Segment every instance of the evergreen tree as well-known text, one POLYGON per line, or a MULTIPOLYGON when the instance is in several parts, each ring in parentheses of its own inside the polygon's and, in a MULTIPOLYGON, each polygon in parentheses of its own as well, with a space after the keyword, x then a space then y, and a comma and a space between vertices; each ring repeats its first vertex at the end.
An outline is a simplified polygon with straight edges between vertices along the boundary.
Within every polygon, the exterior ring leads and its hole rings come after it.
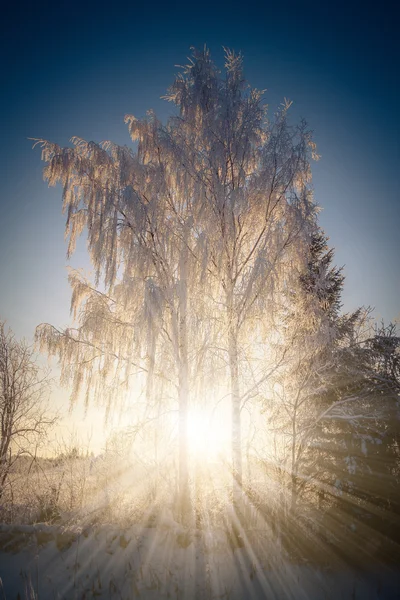
POLYGON ((362 311, 341 315, 341 296, 344 280, 342 270, 333 265, 334 251, 327 246, 327 236, 316 226, 308 248, 306 265, 297 271, 298 275, 292 286, 288 289, 281 308, 281 344, 286 349, 285 364, 274 376, 272 391, 272 401, 267 406, 270 434, 275 440, 269 461, 278 469, 279 478, 278 485, 282 491, 274 498, 279 504, 278 513, 293 541, 296 535, 301 538, 297 531, 299 514, 305 516, 311 511, 310 499, 313 495, 320 504, 324 496, 330 465, 332 447, 327 442, 327 423, 341 411, 341 396, 336 394, 337 379, 335 374, 343 358, 341 353, 353 334, 354 328, 361 317, 362 311))

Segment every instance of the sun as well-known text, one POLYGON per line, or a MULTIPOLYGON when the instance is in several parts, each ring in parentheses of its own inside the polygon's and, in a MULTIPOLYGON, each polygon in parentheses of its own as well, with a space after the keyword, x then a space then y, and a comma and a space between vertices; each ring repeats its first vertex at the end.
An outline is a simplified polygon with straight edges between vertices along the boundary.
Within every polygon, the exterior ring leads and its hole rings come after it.
POLYGON ((187 424, 188 438, 188 447, 189 453, 192 458, 200 460, 204 459, 213 461, 228 453, 230 444, 230 425, 229 416, 225 414, 225 411, 214 411, 201 406, 193 406, 189 411, 187 424))

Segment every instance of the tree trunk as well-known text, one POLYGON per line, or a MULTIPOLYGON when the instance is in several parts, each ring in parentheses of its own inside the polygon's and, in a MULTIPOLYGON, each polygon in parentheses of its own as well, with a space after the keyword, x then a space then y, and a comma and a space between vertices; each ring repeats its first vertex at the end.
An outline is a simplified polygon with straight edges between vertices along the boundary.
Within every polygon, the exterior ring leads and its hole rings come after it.
POLYGON ((146 389, 146 402, 148 407, 150 407, 154 399, 153 396, 154 380, 155 362, 155 358, 156 342, 155 335, 152 331, 148 336, 147 361, 147 366, 146 389))
POLYGON ((189 482, 188 455, 188 425, 189 389, 188 339, 187 330, 187 302, 188 266, 187 229, 184 236, 184 241, 179 264, 179 321, 178 325, 179 345, 179 495, 180 515, 183 522, 187 522, 189 518, 191 508, 189 482))
MULTIPOLYGON (((228 313, 228 348, 230 375, 231 415, 231 433, 232 465, 233 507, 237 512, 241 506, 242 492, 242 459, 241 436, 240 390, 239 381, 238 335, 238 329, 235 316, 233 297, 233 287, 231 283, 227 288, 226 301, 228 313)), ((230 274, 228 269, 227 279, 230 280, 230 274)))
POLYGON ((296 513, 297 499, 297 473, 292 471, 291 476, 291 490, 290 511, 290 515, 291 519, 295 520, 296 513))
POLYGON ((297 401, 296 403, 292 420, 292 438, 291 461, 291 487, 290 510, 290 518, 294 520, 295 518, 296 507, 297 499, 297 468, 298 468, 296 456, 297 438, 297 431, 296 427, 297 417, 297 401))
POLYGON ((232 434, 231 442, 232 454, 232 488, 233 499, 232 506, 233 510, 231 528, 231 542, 233 548, 243 547, 244 541, 242 531, 244 520, 244 507, 242 489, 242 453, 241 430, 241 416, 240 397, 239 374, 238 345, 238 333, 237 329, 234 325, 233 319, 230 319, 228 347, 230 371, 232 434))
POLYGON ((231 398, 232 432, 232 464, 233 486, 233 497, 234 503, 240 503, 242 492, 242 459, 241 436, 241 420, 240 403, 239 380, 238 351, 237 332, 230 326, 229 335, 229 354, 230 376, 231 398))
MULTIPOLYGON (((156 334, 151 329, 152 326, 150 322, 148 329, 147 350, 147 367, 146 390, 146 400, 147 408, 150 412, 151 417, 153 417, 154 399, 154 381, 155 363, 156 341, 156 334)), ((152 487, 152 497, 154 503, 158 495, 158 484, 159 480, 158 463, 158 435, 159 419, 156 418, 154 432, 154 477, 152 487)), ((157 406, 158 418, 160 411, 159 400, 157 398, 157 406)))

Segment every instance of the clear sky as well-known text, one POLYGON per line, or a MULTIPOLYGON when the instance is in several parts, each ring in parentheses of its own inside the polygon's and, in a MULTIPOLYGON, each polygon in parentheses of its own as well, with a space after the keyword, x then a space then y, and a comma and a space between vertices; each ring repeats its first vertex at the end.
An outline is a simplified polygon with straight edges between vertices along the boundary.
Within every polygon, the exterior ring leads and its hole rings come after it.
MULTIPOLYGON (((61 188, 48 189, 42 178, 40 151, 32 151, 28 137, 42 137, 66 146, 73 135, 96 141, 110 139, 121 144, 131 144, 123 119, 126 112, 141 117, 151 107, 165 120, 172 107, 160 99, 193 46, 209 45, 216 63, 223 64, 222 45, 244 53, 245 76, 252 85, 267 90, 265 99, 273 111, 285 97, 293 100, 292 118, 304 117, 310 124, 322 158, 313 166, 315 199, 322 208, 321 223, 336 250, 336 264, 345 266, 344 309, 350 310, 360 305, 374 305, 376 317, 391 321, 400 314, 400 270, 399 125, 398 110, 399 76, 398 23, 392 3, 318 2, 246 2, 135 3, 41 2, 18 3, 3 10, 0 37, 3 88, 1 96, 0 260, 0 318, 5 318, 17 334, 32 338, 35 325, 45 321, 61 326, 69 323, 69 293, 65 267, 64 218, 61 214, 61 188)), ((89 267, 83 242, 71 264, 89 267)))

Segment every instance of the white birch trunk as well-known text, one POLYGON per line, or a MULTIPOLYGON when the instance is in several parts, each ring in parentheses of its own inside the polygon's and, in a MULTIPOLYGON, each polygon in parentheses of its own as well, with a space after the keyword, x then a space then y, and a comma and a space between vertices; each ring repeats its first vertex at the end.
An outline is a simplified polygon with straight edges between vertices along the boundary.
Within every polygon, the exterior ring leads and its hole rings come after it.
POLYGON ((180 511, 183 522, 187 521, 189 517, 191 508, 189 484, 188 451, 188 425, 189 389, 188 341, 187 328, 187 307, 188 301, 187 297, 188 275, 188 249, 186 244, 187 238, 187 231, 186 229, 179 264, 179 321, 178 325, 179 345, 179 497, 180 511))
POLYGON ((235 508, 239 508, 241 504, 242 492, 242 454, 241 431, 240 389, 239 380, 238 336, 238 332, 233 307, 233 291, 231 287, 227 294, 227 302, 229 318, 228 343, 229 364, 230 372, 231 414, 231 433, 232 467, 233 503, 235 508))
MULTIPOLYGON (((146 403, 148 409, 153 409, 154 397, 154 381, 155 363, 156 341, 156 337, 150 326, 149 329, 148 338, 147 367, 146 390, 146 403)), ((154 433, 154 463, 155 467, 154 472, 154 481, 152 487, 152 493, 153 501, 155 501, 158 495, 159 470, 158 467, 158 431, 159 421, 157 418, 154 433)), ((158 417, 160 412, 160 407, 158 402, 158 417)))

